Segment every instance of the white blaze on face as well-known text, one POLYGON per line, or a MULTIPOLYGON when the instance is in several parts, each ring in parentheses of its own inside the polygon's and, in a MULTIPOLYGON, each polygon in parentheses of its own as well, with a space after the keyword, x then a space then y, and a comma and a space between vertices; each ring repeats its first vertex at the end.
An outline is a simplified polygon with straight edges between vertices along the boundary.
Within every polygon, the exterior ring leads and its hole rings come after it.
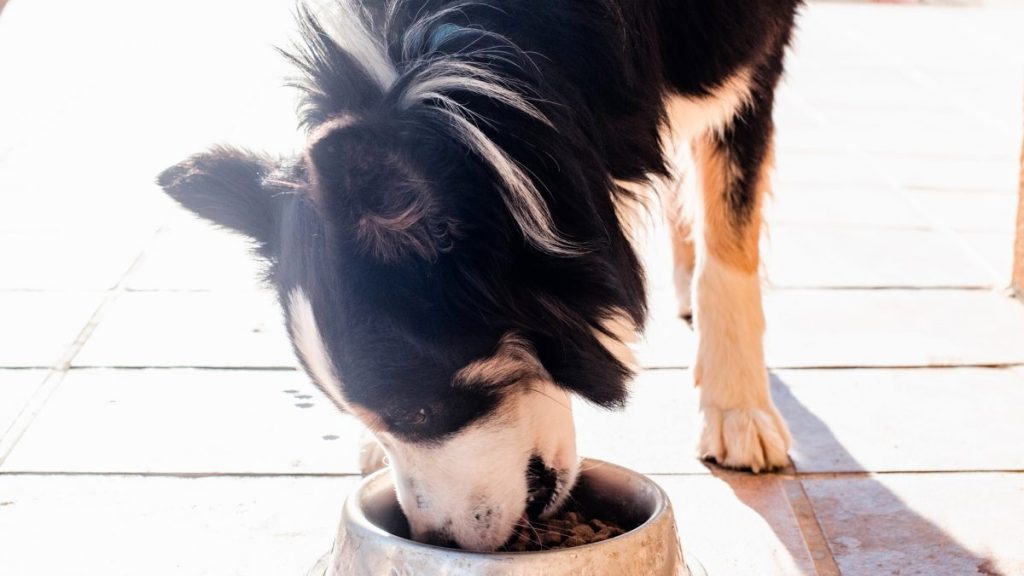
MULTIPOLYGON (((468 550, 493 550, 508 540, 527 508, 528 488, 527 472, 531 458, 538 457, 558 474, 555 494, 543 513, 553 512, 563 503, 577 479, 579 469, 570 394, 552 383, 537 361, 528 343, 515 336, 504 338, 499 352, 493 357, 470 365, 460 376, 475 385, 486 386, 487 382, 522 374, 523 380, 507 384, 508 391, 493 413, 438 442, 408 443, 371 424, 387 455, 395 477, 399 502, 409 521, 414 540, 438 531, 468 550)), ((289 293, 288 308, 292 340, 313 380, 331 400, 367 423, 376 416, 344 400, 341 384, 320 333, 310 301, 300 287, 289 293)))
POLYGON ((288 301, 289 327, 293 342, 315 384, 340 408, 347 409, 347 405, 341 393, 341 384, 320 333, 310 301, 301 288, 295 288, 290 292, 288 301))
POLYGON ((398 499, 409 521, 413 539, 421 539, 434 532, 444 533, 464 549, 482 551, 493 550, 507 541, 526 510, 528 493, 527 471, 531 457, 536 456, 559 474, 556 494, 544 512, 553 512, 563 503, 579 473, 570 396, 551 382, 524 383, 502 402, 494 414, 437 443, 405 443, 386 433, 378 434, 395 474, 398 499))

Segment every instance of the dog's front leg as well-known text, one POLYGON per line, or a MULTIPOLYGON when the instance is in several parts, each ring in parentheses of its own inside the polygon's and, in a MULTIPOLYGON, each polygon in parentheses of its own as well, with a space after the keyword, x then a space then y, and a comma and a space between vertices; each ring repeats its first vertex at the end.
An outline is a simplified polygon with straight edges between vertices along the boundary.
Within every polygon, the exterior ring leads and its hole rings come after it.
POLYGON ((766 104, 755 91, 752 102, 723 134, 708 134, 694 141, 693 149, 697 178, 695 228, 696 265, 693 290, 694 326, 699 342, 694 370, 695 384, 699 386, 702 423, 699 454, 726 467, 750 469, 755 472, 787 465, 791 439, 785 423, 771 399, 763 350, 764 318, 761 300, 758 247, 761 225, 761 202, 769 186, 768 169, 771 163, 771 138, 770 93, 766 104))

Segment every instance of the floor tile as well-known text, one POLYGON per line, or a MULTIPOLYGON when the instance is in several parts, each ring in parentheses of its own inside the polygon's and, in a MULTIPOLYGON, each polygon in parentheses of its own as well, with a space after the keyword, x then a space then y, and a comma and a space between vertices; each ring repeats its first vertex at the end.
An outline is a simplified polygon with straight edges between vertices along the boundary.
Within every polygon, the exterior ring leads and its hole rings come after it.
POLYGON ((58 361, 86 325, 105 295, 98 292, 4 292, 0 298, 0 354, 0 367, 51 367, 58 361))
POLYGON ((0 573, 23 576, 48 576, 56 574, 102 574, 107 576, 164 575, 217 576, 272 576, 305 574, 332 544, 343 500, 356 481, 354 477, 304 478, 180 478, 125 476, 56 476, 0 475, 0 540, 5 543, 0 559, 0 573))
POLYGON ((282 313, 274 295, 268 292, 131 292, 123 294, 112 304, 94 333, 75 360, 74 366, 129 367, 166 367, 189 366, 214 367, 293 367, 297 365, 283 324, 282 313))
POLYGON ((775 477, 723 472, 712 476, 656 476, 655 480, 666 490, 672 502, 679 528, 684 554, 696 557, 710 574, 805 575, 815 575, 814 566, 779 479, 775 477))
POLYGON ((641 366, 648 368, 683 368, 691 366, 695 357, 697 346, 696 336, 688 324, 677 316, 677 310, 674 296, 666 296, 655 297, 665 303, 652 308, 652 312, 647 325, 644 339, 635 345, 636 356, 641 366))
POLYGON ((1024 340, 1024 306, 1001 293, 979 290, 778 290, 766 292, 765 305, 767 320, 766 353, 770 367, 939 366, 1012 364, 1024 362, 1024 347, 1018 344, 1024 340))
POLYGON ((989 232, 960 232, 955 235, 972 254, 976 260, 982 263, 989 269, 990 273, 998 282, 997 286, 1008 286, 1012 275, 1013 263, 1013 247, 1015 239, 1014 233, 1010 232, 993 233, 989 232))
POLYGON ((938 192, 923 190, 912 190, 907 192, 917 207, 926 212, 930 218, 944 226, 957 231, 991 233, 1012 233, 1015 228, 1017 199, 1011 195, 964 192, 938 192))
POLYGON ((804 479, 803 483, 816 511, 833 553, 844 575, 868 575, 930 576, 940 574, 1024 574, 1024 547, 1020 547, 1020 536, 1024 531, 1024 474, 929 474, 925 475, 888 475, 861 477, 804 479))
POLYGON ((263 267, 251 253, 249 241, 243 236, 216 229, 208 225, 197 225, 184 230, 177 229, 161 231, 125 284, 128 290, 230 290, 234 291, 257 290, 261 285, 263 267))
POLYGON ((891 177, 892 181, 907 188, 928 190, 979 191, 1012 195, 1016 188, 1019 176, 1019 163, 1011 159, 1007 160, 952 158, 938 158, 903 156, 876 156, 874 160, 877 168, 891 177))
POLYGON ((949 237, 932 230, 880 229, 853 227, 832 227, 826 226, 774 226, 763 245, 764 270, 769 284, 776 287, 993 287, 998 283, 984 265, 976 263, 949 237))
POLYGON ((817 74, 800 76, 790 75, 789 82, 795 90, 799 91, 810 104, 817 106, 846 105, 854 103, 861 108, 892 108, 911 107, 926 99, 927 94, 924 88, 902 69, 835 66, 828 70, 819 70, 817 74))
MULTIPOLYGON (((779 289, 764 291, 764 304, 767 321, 766 354, 769 366, 777 368, 880 367, 987 365, 1024 363, 1024 348, 1016 343, 1024 340, 1024 307, 1001 292, 984 290, 846 290, 779 289)), ((696 338, 687 323, 675 316, 673 294, 661 290, 651 297, 655 303, 647 329, 647 339, 638 345, 638 356, 643 366, 650 368, 680 368, 690 366, 696 350, 696 338)))
POLYGON ((47 372, 43 370, 0 370, 0 438, 1 440, 20 412, 46 377, 47 372))
POLYGON ((773 174, 774 189, 793 184, 806 185, 833 185, 880 186, 886 183, 885 179, 874 171, 866 167, 859 158, 851 154, 841 153, 797 152, 779 152, 776 162, 776 168, 773 174))
POLYGON ((770 235, 777 225, 812 225, 824 227, 841 227, 860 226, 876 228, 911 228, 918 229, 926 227, 927 223, 907 201, 883 187, 857 186, 840 184, 824 185, 779 184, 775 188, 771 197, 766 201, 764 211, 770 235))
POLYGON ((1020 418, 1019 407, 1024 405, 1024 372, 1005 369, 924 369, 904 370, 882 369, 878 370, 784 370, 773 373, 773 394, 789 424, 795 443, 791 455, 798 470, 802 472, 1024 470, 1024 452, 1015 441, 992 441, 999 438, 1024 438, 1024 422, 1020 418))
POLYGON ((0 278, 0 290, 108 290, 115 286, 141 252, 148 238, 146 234, 86 234, 74 231, 56 232, 0 232, 0 260, 3 264, 4 273, 0 278))
POLYGON ((683 370, 657 370, 642 373, 631 386, 630 396, 626 408, 619 410, 608 410, 597 407, 578 399, 574 401, 578 448, 580 455, 614 462, 648 474, 686 473, 691 474, 706 474, 708 470, 697 457, 698 394, 693 385, 690 372, 683 370))
POLYGON ((358 473, 359 437, 363 429, 352 417, 339 413, 302 372, 272 370, 238 371, 204 370, 74 370, 66 377, 1 467, 1 471, 139 473, 358 473))

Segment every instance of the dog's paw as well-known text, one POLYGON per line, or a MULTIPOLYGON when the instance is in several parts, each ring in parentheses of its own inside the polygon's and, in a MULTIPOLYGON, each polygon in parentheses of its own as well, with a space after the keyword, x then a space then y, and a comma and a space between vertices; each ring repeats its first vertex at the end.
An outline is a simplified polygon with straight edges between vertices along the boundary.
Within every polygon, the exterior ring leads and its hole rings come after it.
POLYGON ((748 469, 755 473, 787 466, 789 462, 788 451, 791 439, 787 426, 776 408, 770 402, 766 407, 721 409, 713 406, 703 406, 701 410, 701 429, 699 451, 701 457, 728 468, 748 469))

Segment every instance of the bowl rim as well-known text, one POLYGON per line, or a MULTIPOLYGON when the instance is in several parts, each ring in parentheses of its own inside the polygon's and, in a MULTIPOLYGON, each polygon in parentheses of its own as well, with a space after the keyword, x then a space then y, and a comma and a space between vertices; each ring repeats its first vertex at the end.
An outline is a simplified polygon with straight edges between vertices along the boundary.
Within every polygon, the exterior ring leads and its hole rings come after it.
POLYGON ((499 561, 518 558, 525 556, 575 554, 605 546, 616 545, 625 545, 629 539, 642 537, 642 530, 655 522, 666 514, 672 514, 672 507, 668 496, 662 487, 646 475, 622 466, 593 458, 582 458, 580 464, 580 476, 591 470, 608 467, 626 475, 634 477, 650 488, 654 501, 653 509, 646 520, 627 532, 598 542, 594 542, 572 547, 544 550, 517 552, 501 551, 481 552, 446 547, 423 543, 391 533, 368 519, 360 504, 361 494, 371 485, 390 482, 390 468, 383 468, 364 478, 346 500, 343 507, 343 522, 347 530, 357 530, 368 536, 393 541, 394 545, 418 549, 430 553, 442 552, 446 554, 480 559, 484 558, 499 561))

